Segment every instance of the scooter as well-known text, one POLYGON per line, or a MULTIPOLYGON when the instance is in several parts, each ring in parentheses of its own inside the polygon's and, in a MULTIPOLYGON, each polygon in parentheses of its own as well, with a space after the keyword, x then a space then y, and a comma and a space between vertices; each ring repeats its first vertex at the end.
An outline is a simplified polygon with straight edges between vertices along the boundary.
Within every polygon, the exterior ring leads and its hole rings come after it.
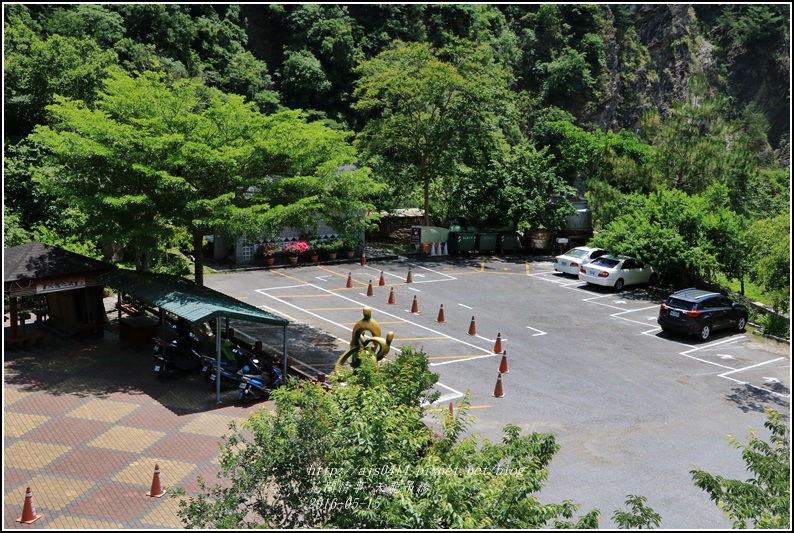
MULTIPOLYGON (((237 386, 237 380, 235 377, 232 384, 231 379, 232 374, 239 371, 251 358, 237 346, 233 346, 227 350, 223 350, 221 356, 221 364, 222 378, 227 378, 222 384, 226 384, 232 386, 237 386), (227 355, 231 355, 231 358, 227 355)), ((217 358, 206 355, 202 355, 202 360, 203 364, 201 370, 204 376, 205 382, 212 382, 214 384, 217 374, 216 365, 217 367, 217 358)))
POLYGON ((280 387, 283 383, 283 377, 281 372, 275 366, 271 366, 271 370, 269 374, 260 373, 258 374, 245 372, 247 367, 243 368, 239 386, 241 390, 237 398, 242 401, 268 400, 273 389, 280 387))
POLYGON ((186 350, 178 347, 170 347, 166 350, 163 350, 161 345, 156 345, 154 354, 155 360, 155 365, 154 370, 157 374, 158 381, 166 381, 175 377, 197 371, 201 369, 202 359, 202 355, 194 349, 190 348, 186 350))

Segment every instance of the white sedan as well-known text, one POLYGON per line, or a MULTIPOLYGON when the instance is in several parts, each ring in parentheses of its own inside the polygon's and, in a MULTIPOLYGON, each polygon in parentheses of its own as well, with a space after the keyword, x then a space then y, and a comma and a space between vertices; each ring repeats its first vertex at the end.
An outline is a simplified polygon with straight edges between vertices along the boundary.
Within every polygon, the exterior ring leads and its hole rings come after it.
POLYGON ((578 276, 580 281, 584 281, 590 284, 612 287, 619 291, 626 285, 649 283, 653 284, 658 280, 658 275, 651 266, 642 264, 633 257, 605 255, 581 267, 578 276))
POLYGON ((562 255, 555 257, 553 264, 555 271, 575 275, 579 273, 580 267, 607 253, 604 249, 584 246, 570 249, 562 255))

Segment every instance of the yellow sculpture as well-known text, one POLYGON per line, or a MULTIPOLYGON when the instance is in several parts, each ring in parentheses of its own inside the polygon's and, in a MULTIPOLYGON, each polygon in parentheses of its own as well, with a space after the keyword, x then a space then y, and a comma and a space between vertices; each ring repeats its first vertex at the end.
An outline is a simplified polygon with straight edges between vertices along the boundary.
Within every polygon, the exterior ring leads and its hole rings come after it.
POLYGON ((335 365, 335 371, 338 371, 349 358, 350 364, 353 368, 357 368, 360 364, 359 353, 371 344, 377 361, 382 360, 388 353, 395 334, 390 331, 385 338, 380 337, 381 333, 381 328, 377 321, 371 318, 371 310, 368 306, 363 308, 363 318, 356 323, 353 328, 352 337, 348 350, 344 352, 335 365), (363 335, 368 332, 371 336, 366 338, 363 335))

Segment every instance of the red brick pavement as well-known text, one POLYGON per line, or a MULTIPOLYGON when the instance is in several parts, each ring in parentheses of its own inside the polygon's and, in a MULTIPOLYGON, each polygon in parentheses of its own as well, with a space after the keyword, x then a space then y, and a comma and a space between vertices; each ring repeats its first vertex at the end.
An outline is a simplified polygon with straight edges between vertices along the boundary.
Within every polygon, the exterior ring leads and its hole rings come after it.
POLYGON ((109 332, 104 337, 92 339, 62 339, 49 334, 42 348, 4 354, 4 529, 98 529, 131 528, 136 529, 181 528, 176 497, 153 498, 145 495, 151 486, 155 463, 159 463, 164 488, 183 487, 189 495, 198 492, 198 477, 215 484, 218 465, 219 445, 230 421, 240 421, 253 411, 272 406, 272 402, 238 406, 234 390, 223 392, 221 404, 199 375, 187 376, 165 383, 158 382, 153 372, 153 359, 149 350, 136 351, 121 345, 117 337, 109 332), (23 509, 25 488, 31 486, 35 508, 44 517, 31 525, 16 523, 23 509))

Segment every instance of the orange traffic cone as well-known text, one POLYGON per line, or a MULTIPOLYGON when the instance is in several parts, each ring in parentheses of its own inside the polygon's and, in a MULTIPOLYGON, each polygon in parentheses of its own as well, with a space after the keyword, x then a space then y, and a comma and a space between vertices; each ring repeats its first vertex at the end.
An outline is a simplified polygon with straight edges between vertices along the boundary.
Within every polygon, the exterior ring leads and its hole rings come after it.
POLYGON ((405 283, 412 283, 412 277, 410 267, 409 269, 405 283))
POLYGON ((381 273, 379 281, 379 286, 385 286, 385 281, 383 271, 381 271, 381 273))
POLYGON ((370 297, 374 295, 372 283, 372 281, 370 280, 367 291, 367 296, 370 297))
POLYGON ((506 351, 502 351, 502 357, 500 365, 498 370, 499 372, 504 374, 509 373, 507 361, 507 358, 506 351))
POLYGON ((348 275, 347 281, 346 288, 351 288, 353 287, 352 280, 352 272, 349 272, 349 277, 348 275))
POLYGON ((160 475, 159 464, 156 464, 154 472, 153 479, 150 491, 146 493, 147 496, 160 498, 166 493, 161 487, 160 480, 160 475))
POLYGON ((444 313, 443 304, 441 304, 440 309, 438 315, 437 322, 445 322, 445 317, 444 313))
POLYGON ((501 334, 499 332, 497 336, 497 337, 493 351, 498 354, 502 352, 501 338, 501 334))
POLYGON ((22 516, 15 521, 17 522, 29 524, 34 522, 43 517, 43 515, 36 513, 31 490, 28 486, 26 492, 25 501, 23 507, 22 516))
POLYGON ((467 335, 474 336, 476 335, 476 330, 475 319, 473 315, 469 328, 467 335))
POLYGON ((492 396, 499 398, 505 397, 504 396, 503 390, 502 388, 501 373, 499 373, 498 376, 494 392, 493 392, 492 396))
POLYGON ((361 259, 360 264, 362 266, 366 266, 367 264, 366 256, 366 252, 364 251, 362 251, 361 259))
POLYGON ((391 288, 390 295, 388 300, 388 304, 394 304, 396 303, 394 294, 393 289, 394 288, 391 288))
POLYGON ((411 310, 410 312, 414 314, 419 312, 418 307, 417 299, 416 294, 413 299, 411 310))

